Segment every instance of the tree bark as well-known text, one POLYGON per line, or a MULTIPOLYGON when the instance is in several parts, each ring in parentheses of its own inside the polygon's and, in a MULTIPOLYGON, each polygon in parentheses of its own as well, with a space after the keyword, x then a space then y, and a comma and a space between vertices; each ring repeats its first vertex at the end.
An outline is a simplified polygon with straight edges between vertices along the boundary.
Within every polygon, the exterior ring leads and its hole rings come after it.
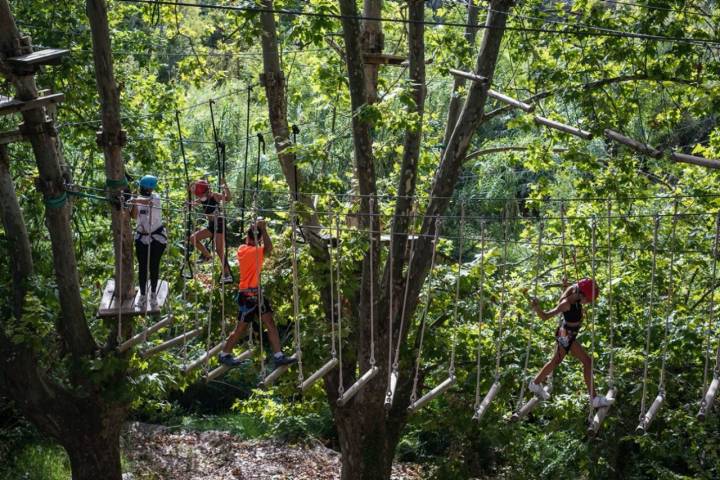
POLYGON ((9 258, 13 259, 10 263, 13 285, 12 312, 16 319, 21 318, 27 287, 27 281, 32 273, 33 267, 30 244, 22 212, 16 198, 15 190, 9 168, 10 159, 5 145, 0 145, 0 212, 9 247, 9 258))
MULTIPOLYGON (((382 53, 384 46, 384 35, 382 29, 382 22, 374 20, 366 20, 369 18, 380 18, 382 11, 382 0, 364 0, 363 5, 363 16, 367 19, 362 22, 361 33, 361 39, 362 52, 375 53, 382 53)), ((367 102, 371 104, 376 103, 378 99, 377 85, 378 85, 379 66, 375 64, 364 64, 367 98, 367 102)))
MULTIPOLYGON (((119 90, 114 77, 111 46, 106 4, 104 0, 86 0, 86 11, 91 29, 96 81, 102 112, 102 131, 98 133, 98 143, 103 149, 105 161, 106 184, 109 196, 120 201, 125 187, 126 177, 122 155, 122 148, 126 143, 125 135, 121 128, 119 90)), ((115 257, 115 284, 117 289, 121 289, 121 299, 127 299, 134 293, 133 282, 133 245, 129 217, 126 210, 117 206, 111 209, 111 219, 115 257)))

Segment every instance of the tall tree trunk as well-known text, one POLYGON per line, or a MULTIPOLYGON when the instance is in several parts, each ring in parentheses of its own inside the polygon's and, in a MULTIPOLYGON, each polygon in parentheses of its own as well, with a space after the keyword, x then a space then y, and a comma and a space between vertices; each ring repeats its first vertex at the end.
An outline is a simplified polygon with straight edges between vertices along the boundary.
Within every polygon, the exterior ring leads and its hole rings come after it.
MULTIPOLYGON (((120 200, 126 185, 126 177, 122 155, 122 149, 126 142, 125 134, 121 128, 119 90, 114 77, 111 46, 106 4, 104 0, 86 0, 86 11, 91 28, 95 73, 102 113, 102 128, 97 137, 98 144, 102 147, 105 160, 106 186, 110 197, 120 200)), ((117 205, 111 209, 111 219, 115 257, 115 284, 123 299, 129 298, 133 293, 133 245, 128 212, 117 205)))
MULTIPOLYGON (((381 18, 382 10, 382 0, 364 0, 363 5, 363 16, 367 19, 362 22, 361 32, 361 44, 363 52, 374 53, 382 53, 384 48, 384 35, 382 29, 382 22, 375 20, 366 20, 369 18, 381 18)), ((378 99, 378 94, 377 90, 379 69, 377 64, 369 63, 364 65, 367 97, 367 102, 371 104, 376 103, 378 99)))
MULTIPOLYGON (((0 168, 0 194, 3 228, 13 237, 14 277, 16 281, 14 318, 0 317, 0 382, 27 418, 42 431, 64 445, 71 459, 74 479, 87 480, 100 478, 120 480, 119 431, 126 412, 126 404, 107 394, 108 385, 118 388, 125 376, 125 368, 118 364, 106 383, 94 383, 87 375, 87 362, 98 353, 96 344, 85 319, 81 297, 70 222, 70 207, 66 195, 61 158, 54 136, 58 134, 44 107, 22 112, 23 122, 20 129, 31 143, 39 173, 37 187, 46 202, 45 223, 50 235, 54 269, 61 307, 56 326, 70 361, 60 363, 69 370, 69 377, 56 382, 53 366, 41 365, 30 343, 17 344, 5 335, 6 322, 21 322, 24 286, 31 272, 32 260, 27 231, 17 225, 22 221, 20 206, 12 191, 11 179, 7 173, 8 159, 3 150, 0 168)), ((33 51, 28 38, 22 38, 15 24, 7 0, 0 0, 0 71, 14 86, 18 100, 27 101, 38 97, 38 91, 33 74, 14 71, 10 65, 3 64, 2 59, 33 51)))

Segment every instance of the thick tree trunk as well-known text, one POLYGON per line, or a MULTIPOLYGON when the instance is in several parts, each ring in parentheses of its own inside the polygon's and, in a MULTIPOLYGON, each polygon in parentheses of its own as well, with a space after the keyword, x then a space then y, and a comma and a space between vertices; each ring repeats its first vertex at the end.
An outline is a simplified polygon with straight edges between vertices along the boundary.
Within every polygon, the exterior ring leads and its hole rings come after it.
MULTIPOLYGON (((382 53, 384 46, 384 37, 382 29, 382 22, 374 20, 364 20, 362 24, 362 39, 361 44, 363 52, 374 53, 382 53)), ((367 102, 371 104, 376 103, 378 99, 378 94, 377 90, 379 70, 378 65, 371 63, 364 65, 367 97, 367 102)), ((382 0, 364 0, 363 5, 363 17, 368 18, 380 18, 382 13, 382 0)))
MULTIPOLYGON (((105 160, 106 185, 111 198, 120 199, 125 186, 126 177, 122 155, 122 149, 126 142, 125 135, 121 128, 119 90, 114 77, 110 37, 105 0, 87 0, 86 9, 91 29, 96 82, 102 111, 102 131, 98 133, 97 142, 103 149, 105 160)), ((133 291, 133 251, 132 232, 130 228, 129 216, 125 210, 115 206, 111 211, 111 218, 115 257, 115 285, 122 289, 121 294, 123 299, 129 298, 133 291)))

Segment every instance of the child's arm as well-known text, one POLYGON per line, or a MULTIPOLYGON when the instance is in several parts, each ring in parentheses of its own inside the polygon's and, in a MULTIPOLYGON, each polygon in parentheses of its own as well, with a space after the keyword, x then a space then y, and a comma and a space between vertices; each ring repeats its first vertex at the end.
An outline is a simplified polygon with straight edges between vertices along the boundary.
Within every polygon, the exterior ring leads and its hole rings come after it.
POLYGON ((536 313, 542 320, 546 320, 553 317, 570 309, 570 305, 567 300, 563 300, 556 306, 552 309, 546 312, 541 309, 538 299, 534 298, 531 298, 531 306, 536 313))

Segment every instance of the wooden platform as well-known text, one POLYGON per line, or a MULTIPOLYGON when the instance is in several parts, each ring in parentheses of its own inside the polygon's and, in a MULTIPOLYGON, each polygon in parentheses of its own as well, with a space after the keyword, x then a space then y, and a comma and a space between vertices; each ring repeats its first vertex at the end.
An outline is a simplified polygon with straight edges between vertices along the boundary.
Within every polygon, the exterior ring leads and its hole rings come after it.
POLYGON ((114 278, 108 281, 105 287, 99 308, 98 317, 111 317, 120 314, 127 316, 136 315, 155 314, 159 314, 168 298, 169 288, 167 281, 160 281, 157 294, 157 308, 151 308, 148 294, 148 302, 146 307, 137 306, 140 294, 137 288, 134 297, 125 301, 122 305, 118 305, 117 299, 115 296, 115 285, 114 278))
POLYGON ((0 96, 0 115, 6 115, 43 107, 47 105, 58 103, 64 101, 64 94, 59 93, 42 96, 31 100, 25 101, 3 96, 0 96))
POLYGON ((8 58, 4 61, 14 67, 20 67, 24 69, 34 69, 43 65, 59 64, 63 57, 71 52, 67 49, 50 48, 15 57, 8 58))

